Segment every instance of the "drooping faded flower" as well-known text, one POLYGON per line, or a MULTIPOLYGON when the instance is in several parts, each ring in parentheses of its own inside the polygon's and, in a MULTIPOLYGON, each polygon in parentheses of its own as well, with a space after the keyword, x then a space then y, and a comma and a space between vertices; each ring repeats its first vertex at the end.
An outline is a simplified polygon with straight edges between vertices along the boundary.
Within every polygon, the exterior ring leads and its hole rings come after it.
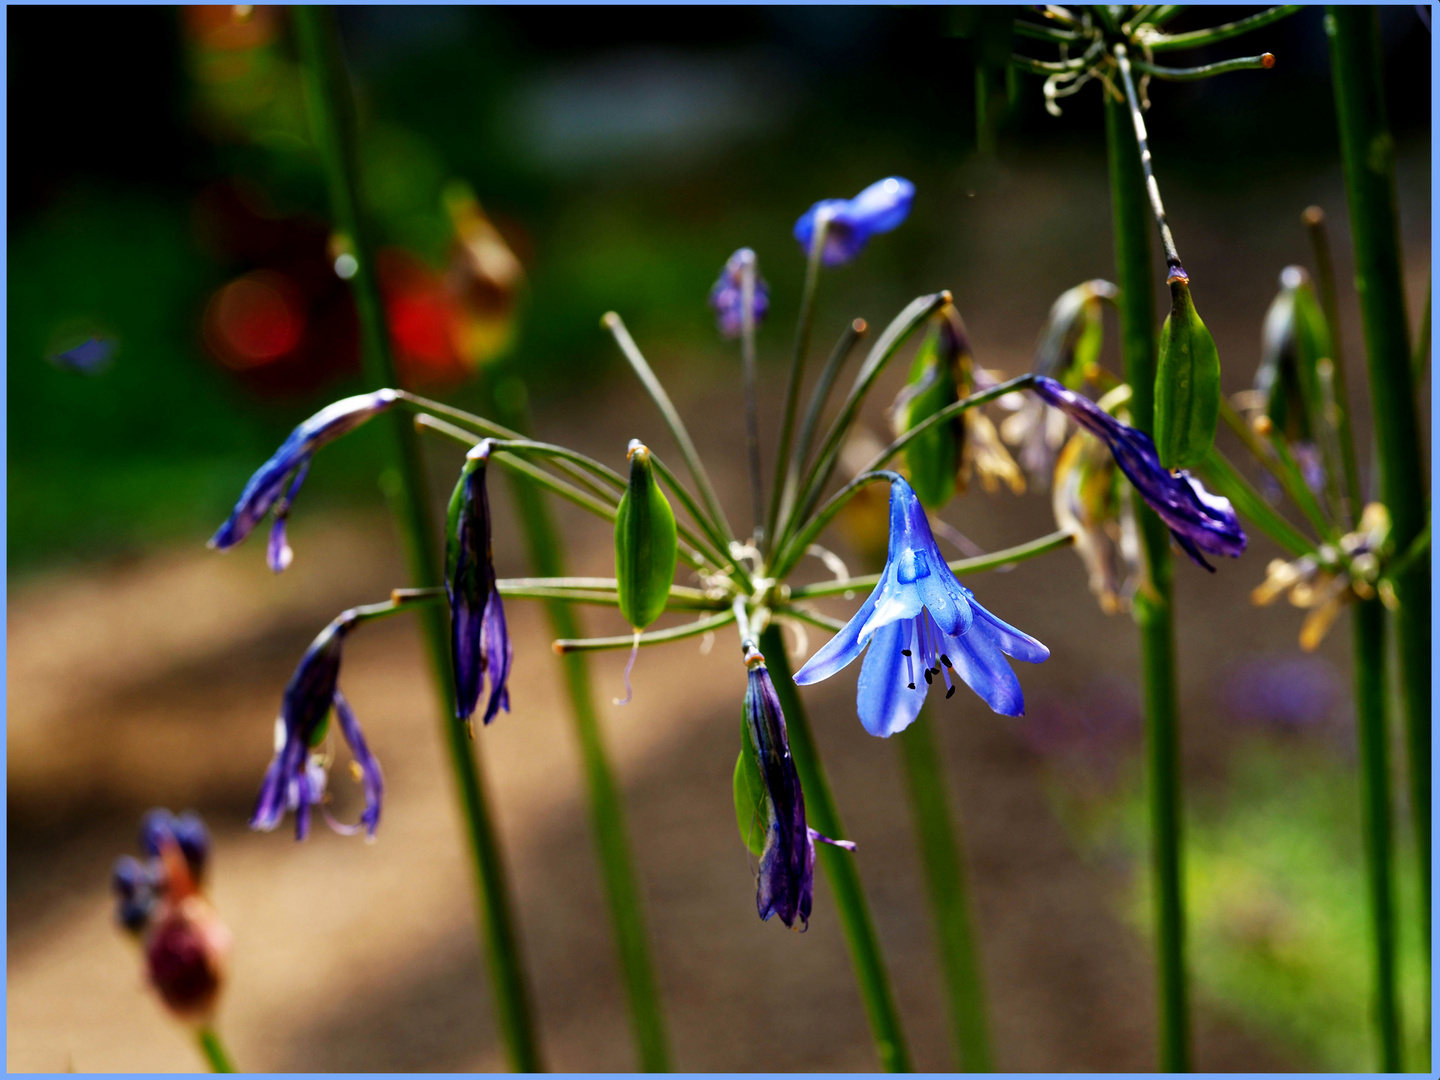
POLYGON ((280 824, 287 811, 295 811, 297 840, 308 836, 311 806, 323 803, 327 779, 328 757, 317 750, 327 733, 329 716, 333 707, 362 782, 366 806, 358 826, 352 827, 330 820, 331 827, 344 834, 363 830, 372 838, 378 828, 384 780, 378 760, 371 754, 352 710, 337 685, 344 638, 358 621, 358 612, 352 609, 341 614, 320 633, 303 656, 285 690, 275 728, 276 742, 275 756, 267 770, 250 823, 251 828, 270 832, 280 824))
POLYGON ((1077 431, 1066 444, 1057 460, 1052 495, 1052 505, 1058 526, 1073 537, 1075 549, 1088 570, 1089 586, 1107 615, 1128 609, 1140 572, 1139 538, 1128 490, 1119 482, 1114 458, 1102 442, 1087 431, 1077 431))
POLYGON ((509 712, 508 679, 513 653, 493 563, 492 530, 485 475, 492 443, 484 439, 469 452, 449 505, 446 550, 446 589, 451 611, 451 652, 456 685, 456 717, 467 722, 476 710, 485 678, 490 679, 490 695, 482 718, 488 725, 501 709, 509 712))
MULTIPOLYGON (((757 881, 757 910, 762 921, 776 915, 789 928, 799 919, 802 931, 808 924, 813 897, 814 843, 818 840, 853 852, 854 842, 830 840, 807 826, 803 792, 789 748, 784 715, 762 654, 748 643, 745 658, 749 674, 744 706, 745 754, 751 766, 743 775, 748 790, 743 794, 750 812, 741 827, 748 845, 760 853, 757 881), (752 835, 763 829, 763 838, 752 835)), ((737 806, 742 795, 737 789, 737 806)), ((741 767, 748 765, 742 756, 741 767)))
MULTIPOLYGON (((923 431, 906 446, 905 455, 911 482, 923 504, 934 509, 944 505, 954 493, 966 490, 972 472, 977 473, 986 492, 995 493, 1003 481, 1017 494, 1024 492, 1025 478, 1001 442, 994 424, 980 408, 972 408, 923 431)), ((944 408, 993 383, 989 373, 975 364, 965 324, 953 306, 948 304, 933 318, 931 329, 914 360, 909 378, 897 397, 892 410, 893 429, 897 437, 914 428, 944 408)))
MULTIPOLYGON (((1114 301, 1119 292, 1113 284, 1097 278, 1065 291, 1053 304, 1039 338, 1031 370, 1035 374, 1055 379, 1073 389, 1080 385, 1089 366, 1097 362, 1103 342, 1103 305, 1114 301)), ((1019 462, 1029 479, 1042 489, 1049 482, 1056 456, 1064 441, 1066 416, 1047 406, 1043 400, 1031 395, 1006 395, 1014 400, 1015 412, 1001 423, 1000 432, 1007 443, 1018 448, 1019 462)))
POLYGON ((1172 473, 1161 465, 1152 439, 1143 432, 1126 425, 1083 396, 1070 391, 1054 379, 1039 376, 1031 388, 1046 402, 1065 413, 1081 427, 1102 440, 1109 448, 1120 470, 1171 531, 1176 542, 1195 562, 1213 572, 1201 553, 1238 557, 1245 549, 1248 540, 1228 499, 1211 494, 1185 469, 1172 473))
POLYGON ((371 393, 349 397, 333 403, 297 426, 276 451, 251 477, 229 517, 211 538, 208 547, 226 551, 246 538, 267 512, 273 512, 273 524, 267 548, 267 561, 272 571, 281 572, 290 564, 292 552, 286 540, 285 526, 290 508, 303 483, 313 455, 319 448, 352 430, 393 405, 399 396, 394 389, 382 389, 371 393))
POLYGON ((798 219, 792 233, 807 254, 810 250, 818 223, 823 218, 828 222, 821 261, 828 266, 843 265, 858 256, 872 235, 895 230, 908 215, 915 191, 913 183, 900 177, 890 177, 872 184, 852 199, 827 199, 817 202, 798 219))
POLYGON ((857 709, 862 723, 871 734, 886 737, 907 727, 916 718, 935 675, 943 676, 949 698, 953 694, 952 671, 998 713, 1017 717, 1024 712, 1023 693, 1006 656, 1033 663, 1045 660, 1050 652, 1043 644, 990 614, 958 580, 940 555, 922 507, 910 485, 898 476, 891 483, 889 552, 880 582, 851 620, 800 669, 794 680, 803 686, 828 678, 855 660, 869 645, 858 683, 857 709))
POLYGON ((743 324, 743 282, 746 265, 750 266, 754 275, 754 288, 751 312, 754 325, 758 325, 768 312, 770 289, 758 272, 755 253, 750 248, 741 248, 729 257, 709 295, 709 304, 716 313, 719 330, 724 337, 733 339, 741 335, 743 324))
POLYGON ((1265 580, 1251 592, 1252 604, 1267 606, 1284 593, 1292 605, 1310 611, 1302 624, 1299 639, 1302 649, 1313 652, 1346 605, 1357 599, 1368 599, 1376 595, 1382 557, 1389 552, 1391 521, 1387 508, 1381 502, 1366 505, 1356 530, 1342 537, 1337 548, 1326 544, 1313 554, 1290 561, 1275 559, 1268 565, 1265 580))

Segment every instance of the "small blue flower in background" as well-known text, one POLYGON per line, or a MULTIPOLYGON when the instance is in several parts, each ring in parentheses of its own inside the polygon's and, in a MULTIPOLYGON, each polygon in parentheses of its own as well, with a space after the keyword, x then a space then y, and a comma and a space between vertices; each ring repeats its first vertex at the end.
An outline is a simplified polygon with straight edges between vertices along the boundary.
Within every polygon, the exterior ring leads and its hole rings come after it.
POLYGON ((446 555, 446 588, 451 610, 452 663, 456 681, 456 718, 468 721, 475 712, 485 677, 490 679, 490 694, 482 720, 488 725, 502 708, 509 712, 508 675, 514 657, 493 562, 491 518, 486 487, 486 468, 491 450, 491 440, 483 440, 467 454, 467 462, 452 500, 446 555))
POLYGON ((908 216, 915 190, 913 183, 900 177, 890 177, 869 186, 852 199, 827 199, 816 202, 797 222, 792 233, 808 255, 818 222, 822 215, 829 221, 822 254, 823 265, 834 266, 849 262, 859 255, 872 235, 895 230, 908 216))
POLYGON ((378 828, 384 779, 378 762, 370 752, 354 714, 337 686, 343 640, 357 622, 357 613, 353 610, 342 613, 317 636, 302 658, 284 692, 280 714, 276 722, 276 753, 266 773, 250 824, 253 829, 269 831, 278 826, 289 809, 295 811, 297 840, 308 836, 311 806, 323 802, 327 778, 327 758, 312 750, 320 741, 332 706, 362 780, 366 806, 359 826, 346 826, 326 817, 333 829, 350 835, 362 827, 371 838, 378 828))
POLYGON ((159 859, 167 842, 174 841, 183 855, 192 877, 197 883, 202 880, 210 846, 209 833, 202 819, 194 811, 187 811, 178 816, 165 809, 153 809, 142 818, 139 837, 139 848, 148 856, 159 859))
POLYGON ((1049 657, 1048 647, 990 614, 976 602, 972 592, 958 582, 938 550, 922 507, 910 484, 897 476, 891 483, 889 550, 881 581, 852 619, 795 674, 795 682, 804 686, 826 679, 854 661, 869 646, 859 678, 857 702, 860 720, 869 733, 885 738, 909 726, 918 714, 935 675, 943 676, 948 697, 953 696, 952 670, 998 714, 1023 716, 1024 704, 1020 684, 1005 656, 1037 664, 1049 657))
POLYGON ((1049 404, 1069 415, 1076 423, 1106 443, 1122 473, 1169 528, 1176 542, 1196 563, 1213 572, 1214 568, 1203 558, 1203 553, 1238 557, 1246 548, 1247 538, 1228 499, 1211 494, 1185 470, 1172 473, 1161 465, 1153 440, 1147 434, 1120 422, 1088 399, 1069 390, 1052 378, 1038 377, 1033 386, 1034 392, 1049 404))
POLYGON ((49 356, 48 360, 57 367, 87 375, 96 375, 103 371, 109 364, 117 345, 116 340, 100 337, 91 337, 86 341, 68 350, 49 356))
POLYGON ((757 754, 759 771, 765 792, 766 834, 760 859, 757 883, 757 910, 762 921, 777 914, 783 924, 792 928, 798 918, 802 931, 808 924, 813 899, 814 842, 818 840, 853 852, 854 842, 830 840, 807 826, 802 788, 790 753, 783 711, 762 654, 751 645, 747 647, 745 658, 749 671, 744 713, 750 741, 757 754))
POLYGON ((315 451, 392 406, 400 397, 394 389, 382 389, 372 393, 350 397, 333 403, 296 427, 272 456, 253 475, 246 485, 231 515, 208 542, 211 548, 225 550, 242 542, 265 515, 273 509, 274 522, 267 547, 267 563, 277 574, 290 564, 292 553, 285 537, 285 524, 290 507, 302 484, 315 451), (287 478, 291 481, 286 491, 287 478))
MULTIPOLYGON (((756 262, 755 252, 743 247, 730 256, 709 295, 709 304, 716 313, 718 325, 722 336, 733 339, 739 337, 742 331, 743 294, 742 283, 743 269, 747 262, 754 266, 756 262)), ((758 325, 768 313, 770 286, 758 275, 758 268, 755 272, 754 295, 752 313, 754 323, 758 325)))

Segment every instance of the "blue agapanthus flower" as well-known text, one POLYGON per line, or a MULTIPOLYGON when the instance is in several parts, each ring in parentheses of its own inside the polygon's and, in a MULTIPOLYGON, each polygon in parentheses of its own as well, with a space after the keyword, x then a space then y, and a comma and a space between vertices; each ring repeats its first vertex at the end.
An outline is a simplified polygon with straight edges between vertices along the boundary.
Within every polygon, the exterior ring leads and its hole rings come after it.
POLYGON ((350 706, 337 686, 343 640, 359 619, 354 609, 342 613, 317 636, 302 658, 284 692, 280 714, 276 722, 276 752, 264 778, 250 824, 253 829, 268 831, 280 825, 287 811, 295 811, 297 840, 308 836, 311 806, 323 803, 327 778, 327 757, 316 751, 332 708, 361 777, 366 805, 358 826, 346 826, 326 817, 337 832, 352 833, 362 828, 373 838, 378 826, 383 792, 383 778, 378 760, 372 755, 350 706))
MULTIPOLYGON (((731 339, 739 337, 742 331, 743 297, 742 277, 745 263, 756 264, 755 252, 748 248, 741 248, 729 257, 709 295, 709 304, 716 313, 718 326, 722 335, 731 339)), ((758 275, 758 268, 755 272, 752 316, 754 324, 758 325, 769 310, 769 285, 758 275)))
POLYGON ((1037 664, 1049 657, 1048 647, 990 614, 956 578, 939 552, 918 497, 906 480, 896 476, 891 483, 889 553, 879 584, 850 621, 799 670, 794 680, 803 686, 826 679, 854 661, 869 646, 858 681, 858 712, 863 726, 873 735, 888 737, 913 723, 937 674, 943 678, 949 698, 955 690, 951 674, 958 676, 998 714, 1023 716, 1024 704, 1020 684, 1005 656, 1037 664))
POLYGON ((303 482, 315 451, 392 406, 400 397, 394 389, 382 389, 371 393, 349 397, 333 403, 296 427, 272 456, 253 475, 246 485, 230 516, 209 541, 210 548, 225 550, 242 542, 265 515, 273 510, 274 520, 267 548, 267 563, 277 574, 289 565, 293 554, 286 540, 285 527, 290 507, 303 482))
POLYGON ((822 216, 829 221, 821 257, 824 265, 833 266, 849 262, 859 255, 872 235, 895 230, 908 216, 915 190, 913 183, 900 177, 890 177, 872 184, 852 199, 825 199, 814 204, 796 223, 792 233, 808 255, 818 222, 822 216))
POLYGON ((446 552, 446 587, 451 613, 451 652, 456 684, 456 719, 469 720, 477 708, 483 682, 489 677, 490 691, 482 722, 488 725, 501 709, 509 712, 508 676, 514 656, 493 563, 492 530, 486 483, 486 468, 491 450, 491 440, 483 440, 469 452, 460 483, 452 497, 446 552))
POLYGON ((787 927, 793 927, 798 918, 804 930, 812 908, 815 840, 853 851, 854 842, 830 840, 807 826, 803 792, 789 748, 783 711, 762 654, 750 645, 745 658, 749 670, 744 715, 751 744, 757 756, 758 769, 765 792, 765 836, 757 876, 757 910, 762 921, 776 914, 787 927))
POLYGON ((1049 404, 1069 415, 1077 424, 1106 443, 1119 468, 1142 497, 1169 528, 1176 542, 1192 559, 1207 570, 1214 570, 1201 553, 1238 557, 1247 547, 1247 538, 1228 499, 1210 493, 1185 469, 1173 473, 1161 465, 1152 437, 1119 421, 1087 398, 1046 377, 1038 377, 1033 386, 1034 392, 1049 404))

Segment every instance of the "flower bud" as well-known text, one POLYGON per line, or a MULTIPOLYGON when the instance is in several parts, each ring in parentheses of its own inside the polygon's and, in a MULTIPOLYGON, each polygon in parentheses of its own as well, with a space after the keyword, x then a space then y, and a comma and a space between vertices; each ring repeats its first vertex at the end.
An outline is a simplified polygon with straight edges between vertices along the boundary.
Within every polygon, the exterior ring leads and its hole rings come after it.
POLYGON ((1172 297, 1172 311, 1161 331, 1155 387, 1154 425, 1155 439, 1161 463, 1168 469, 1195 467, 1202 463, 1212 446, 1219 415, 1220 391, 1220 364, 1214 340, 1195 311, 1184 269, 1173 268, 1169 281, 1172 297))
POLYGON ((678 551, 675 519, 669 503, 656 480, 649 450, 637 440, 632 440, 629 447, 630 472, 629 485, 619 504, 615 525, 616 573, 620 612, 637 631, 654 622, 664 610, 674 575, 678 551))
POLYGON ((209 904, 196 894, 167 907, 166 913, 145 942, 145 956, 149 978, 166 1006, 180 1019, 203 1022, 212 1014, 223 981, 230 945, 229 932, 209 904))

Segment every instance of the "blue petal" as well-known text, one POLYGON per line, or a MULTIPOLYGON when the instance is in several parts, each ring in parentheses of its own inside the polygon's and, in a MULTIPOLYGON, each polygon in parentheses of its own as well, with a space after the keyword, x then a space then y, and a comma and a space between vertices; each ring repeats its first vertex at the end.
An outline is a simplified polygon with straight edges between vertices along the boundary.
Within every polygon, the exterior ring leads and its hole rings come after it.
MULTIPOLYGON (((931 573, 917 582, 918 591, 926 609, 942 632, 948 635, 961 635, 970 627, 973 617, 969 600, 948 566, 940 560, 936 569, 931 573)), ((938 552, 933 552, 930 558, 939 559, 938 552)))
POLYGON ((500 593, 492 580, 490 597, 485 609, 482 631, 482 645, 485 656, 485 669, 490 682, 491 691, 482 722, 488 725, 502 708, 509 712, 508 677, 513 658, 513 649, 509 636, 500 593))
POLYGON ((965 589, 974 611, 988 626, 986 633, 1006 655, 1030 663, 1041 663, 1049 657, 1050 651, 1044 644, 996 617, 974 600, 973 594, 965 589))
MULTIPOLYGON (((862 667, 857 688, 857 709, 862 724, 871 735, 886 737, 907 727, 914 721, 924 703, 928 685, 917 681, 915 690, 907 688, 911 677, 907 672, 907 661, 901 650, 907 648, 914 652, 914 621, 891 623, 875 633, 862 667)), ((910 661, 909 670, 918 674, 920 665, 917 657, 910 661)))
POLYGON ((1020 717, 1024 712, 1023 696, 1018 679, 1004 657, 998 639, 998 633, 986 620, 978 620, 963 637, 948 639, 947 644, 956 674, 998 714, 1020 717))
POLYGON ((915 190, 914 183, 899 177, 889 177, 871 185, 849 201, 846 216, 851 223, 858 225, 870 234, 892 231, 904 222, 909 213, 915 190))
POLYGON ((861 607, 843 628, 839 631, 811 657, 792 678, 799 685, 809 685, 829 678, 858 658, 866 643, 859 633, 874 610, 885 585, 883 578, 861 607))

